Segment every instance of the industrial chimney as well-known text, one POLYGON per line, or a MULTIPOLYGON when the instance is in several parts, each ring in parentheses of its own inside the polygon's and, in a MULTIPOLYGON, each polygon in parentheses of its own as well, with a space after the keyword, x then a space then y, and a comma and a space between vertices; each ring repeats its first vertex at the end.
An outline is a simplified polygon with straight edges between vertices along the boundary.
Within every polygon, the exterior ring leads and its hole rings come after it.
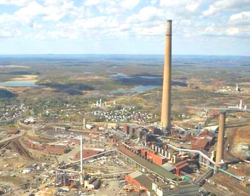
POLYGON ((225 128, 226 116, 226 112, 224 111, 222 112, 220 112, 219 119, 219 126, 218 139, 217 144, 216 161, 216 165, 220 165, 222 158, 223 160, 224 144, 224 140, 225 128))
POLYGON ((165 55, 164 66, 163 83, 162 102, 161 121, 161 125, 163 128, 164 129, 169 131, 171 128, 171 74, 172 54, 172 21, 168 19, 167 24, 166 34, 165 47, 165 55))

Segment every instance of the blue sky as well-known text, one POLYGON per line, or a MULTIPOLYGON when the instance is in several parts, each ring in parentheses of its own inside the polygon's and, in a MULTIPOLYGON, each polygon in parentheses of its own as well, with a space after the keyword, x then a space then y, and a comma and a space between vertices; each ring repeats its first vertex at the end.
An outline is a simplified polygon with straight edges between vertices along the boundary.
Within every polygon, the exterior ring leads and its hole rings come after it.
POLYGON ((48 54, 52 53, 57 54, 163 54, 164 50, 164 37, 166 20, 173 19, 173 54, 230 55, 250 55, 250 0, 0 0, 0 54, 48 54))

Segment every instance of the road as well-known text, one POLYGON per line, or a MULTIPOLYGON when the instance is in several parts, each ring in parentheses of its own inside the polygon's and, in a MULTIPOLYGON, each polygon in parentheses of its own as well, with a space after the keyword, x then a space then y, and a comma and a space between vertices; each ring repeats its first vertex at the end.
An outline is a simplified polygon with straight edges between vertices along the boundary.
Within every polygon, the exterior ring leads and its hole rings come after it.
POLYGON ((12 141, 17 139, 23 136, 26 132, 27 131, 22 130, 21 129, 19 134, 11 135, 11 136, 0 141, 0 145, 4 144, 4 143, 12 141))

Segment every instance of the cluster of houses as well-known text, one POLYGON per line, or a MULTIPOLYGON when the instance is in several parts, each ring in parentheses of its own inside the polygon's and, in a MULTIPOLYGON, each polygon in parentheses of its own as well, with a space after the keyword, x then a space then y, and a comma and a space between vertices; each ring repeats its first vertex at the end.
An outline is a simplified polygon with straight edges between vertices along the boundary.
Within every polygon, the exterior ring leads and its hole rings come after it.
POLYGON ((21 105, 5 105, 5 106, 0 108, 0 122, 5 121, 11 120, 19 117, 22 116, 25 111, 27 111, 27 107, 23 104, 21 105))
POLYGON ((149 120, 154 118, 155 116, 151 113, 137 111, 135 107, 131 107, 127 108, 122 108, 118 110, 104 111, 100 110, 96 110, 92 112, 92 113, 96 118, 106 122, 126 122, 135 121, 139 123, 145 123, 149 120))

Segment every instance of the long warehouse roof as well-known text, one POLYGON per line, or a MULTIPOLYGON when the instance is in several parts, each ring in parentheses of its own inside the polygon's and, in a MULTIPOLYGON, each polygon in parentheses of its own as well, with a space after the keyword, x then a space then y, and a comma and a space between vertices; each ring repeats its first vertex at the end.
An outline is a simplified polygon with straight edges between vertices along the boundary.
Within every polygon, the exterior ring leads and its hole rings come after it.
POLYGON ((119 146, 118 149, 121 152, 132 159, 136 162, 148 169, 158 174, 158 175, 171 180, 176 180, 179 178, 176 175, 166 170, 162 167, 148 161, 135 154, 129 150, 124 146, 119 146))

